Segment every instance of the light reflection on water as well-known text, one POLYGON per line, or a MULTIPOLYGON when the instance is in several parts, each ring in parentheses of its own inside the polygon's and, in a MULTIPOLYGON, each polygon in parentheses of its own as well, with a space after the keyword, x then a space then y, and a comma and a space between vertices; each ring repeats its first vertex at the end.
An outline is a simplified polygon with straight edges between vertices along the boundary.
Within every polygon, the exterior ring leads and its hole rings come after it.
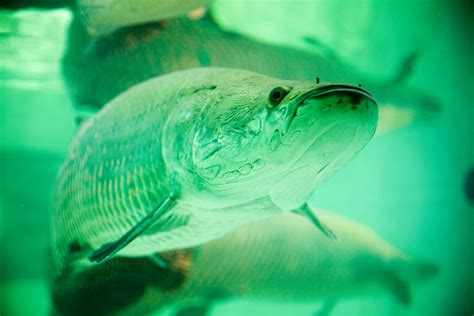
POLYGON ((14 13, 4 10, 0 10, 0 85, 29 90, 36 89, 58 91, 62 90, 62 82, 60 78, 60 61, 65 45, 65 33, 71 18, 71 13, 66 10, 40 11, 34 10, 17 11, 14 13))

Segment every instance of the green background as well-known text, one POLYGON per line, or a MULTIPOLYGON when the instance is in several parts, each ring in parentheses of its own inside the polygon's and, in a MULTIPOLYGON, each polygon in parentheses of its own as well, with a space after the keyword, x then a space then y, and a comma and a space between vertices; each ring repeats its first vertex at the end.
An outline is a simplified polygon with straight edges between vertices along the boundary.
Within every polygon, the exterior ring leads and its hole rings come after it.
MULTIPOLYGON (((439 117, 426 123, 412 126, 376 138, 345 168, 322 186, 311 200, 313 204, 358 220, 371 227, 387 240, 410 254, 436 262, 441 267, 440 275, 433 281, 416 289, 414 303, 408 308, 399 306, 387 295, 342 300, 332 315, 360 314, 365 315, 471 315, 474 311, 474 210, 464 195, 464 183, 467 171, 474 168, 474 112, 472 104, 474 97, 473 7, 466 1, 358 1, 344 0, 322 1, 280 0, 255 2, 231 0, 219 0, 213 7, 213 17, 224 27, 265 41, 307 48, 302 38, 308 36, 316 38, 363 71, 386 79, 393 76, 405 56, 416 51, 420 56, 409 82, 438 98, 444 109, 439 117)), ((73 110, 61 80, 59 63, 65 44, 65 33, 72 16, 67 10, 42 11, 28 10, 21 12, 0 11, 0 314, 5 315, 47 315, 49 311, 48 284, 49 199, 55 172, 62 160, 75 130, 73 110)), ((214 315, 309 315, 320 306, 319 302, 300 304, 235 300, 214 306, 214 315)))

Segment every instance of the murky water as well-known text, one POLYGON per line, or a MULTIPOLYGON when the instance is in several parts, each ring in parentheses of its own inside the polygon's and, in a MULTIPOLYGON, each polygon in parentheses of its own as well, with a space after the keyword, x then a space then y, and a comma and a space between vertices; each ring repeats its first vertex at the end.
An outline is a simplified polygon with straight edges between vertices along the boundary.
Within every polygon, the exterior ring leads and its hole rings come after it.
MULTIPOLYGON (((282 44, 306 50, 335 54, 362 71, 383 80, 394 77, 406 57, 416 53, 417 57, 412 74, 406 79, 408 84, 427 93, 441 104, 443 112, 411 125, 374 138, 360 154, 337 174, 322 185, 311 199, 311 204, 354 220, 375 231, 382 238, 411 256, 434 263, 440 268, 438 275, 425 283, 411 286, 411 304, 401 304, 384 288, 368 293, 356 290, 348 295, 341 289, 332 301, 338 302, 331 311, 332 315, 470 315, 474 312, 474 235, 473 231, 474 215, 472 196, 468 197, 467 177, 474 167, 474 111, 471 104, 474 97, 474 72, 472 35, 473 23, 472 7, 467 2, 423 1, 369 1, 359 2, 343 0, 326 3, 319 1, 263 1, 259 3, 220 0, 214 4, 213 15, 218 24, 226 28, 272 44, 282 44)), ((49 315, 51 308, 49 287, 52 274, 50 248, 51 212, 50 207, 51 191, 56 173, 76 129, 75 120, 76 112, 61 76, 61 57, 67 45, 66 33, 73 16, 68 9, 40 11, 31 9, 20 11, 0 10, 0 234, 1 238, 0 293, 0 314, 5 315, 49 315)), ((283 292, 278 299, 262 297, 228 298, 213 305, 209 313, 213 315, 309 315, 323 308, 325 300, 317 296, 303 301, 293 298, 288 301, 283 292)), ((172 315, 177 307, 171 306, 156 313, 172 315)), ((314 278, 315 287, 328 279, 314 278)))

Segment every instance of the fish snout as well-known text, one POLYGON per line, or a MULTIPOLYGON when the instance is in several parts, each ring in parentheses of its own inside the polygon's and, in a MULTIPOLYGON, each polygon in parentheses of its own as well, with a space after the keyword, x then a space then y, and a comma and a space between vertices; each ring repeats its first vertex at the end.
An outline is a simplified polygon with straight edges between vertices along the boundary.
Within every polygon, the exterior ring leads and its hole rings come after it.
POLYGON ((343 84, 337 84, 323 83, 301 95, 298 101, 297 116, 316 117, 327 117, 325 118, 332 121, 335 120, 339 121, 349 119, 349 121, 358 122, 370 125, 375 125, 378 119, 378 108, 377 103, 369 92, 359 87, 343 84))
POLYGON ((344 84, 327 84, 323 84, 303 95, 302 106, 312 100, 325 100, 327 105, 341 107, 349 105, 352 110, 368 110, 372 107, 376 107, 377 103, 370 93, 362 88, 344 84))

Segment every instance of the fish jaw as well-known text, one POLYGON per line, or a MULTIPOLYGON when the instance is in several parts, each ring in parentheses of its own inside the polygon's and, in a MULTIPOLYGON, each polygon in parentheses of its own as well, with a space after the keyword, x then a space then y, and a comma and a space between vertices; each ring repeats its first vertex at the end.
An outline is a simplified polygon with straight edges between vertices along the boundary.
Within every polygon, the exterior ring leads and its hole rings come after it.
POLYGON ((287 160, 287 168, 280 173, 279 178, 274 181, 269 189, 269 194, 273 202, 281 209, 286 211, 296 209, 306 202, 319 184, 346 165, 368 142, 374 135, 377 123, 378 113, 377 103, 367 92, 359 88, 345 85, 332 85, 328 84, 309 92, 301 98, 294 100, 298 103, 294 117, 286 134, 281 137, 281 146, 285 151, 280 153, 280 157, 287 160))

